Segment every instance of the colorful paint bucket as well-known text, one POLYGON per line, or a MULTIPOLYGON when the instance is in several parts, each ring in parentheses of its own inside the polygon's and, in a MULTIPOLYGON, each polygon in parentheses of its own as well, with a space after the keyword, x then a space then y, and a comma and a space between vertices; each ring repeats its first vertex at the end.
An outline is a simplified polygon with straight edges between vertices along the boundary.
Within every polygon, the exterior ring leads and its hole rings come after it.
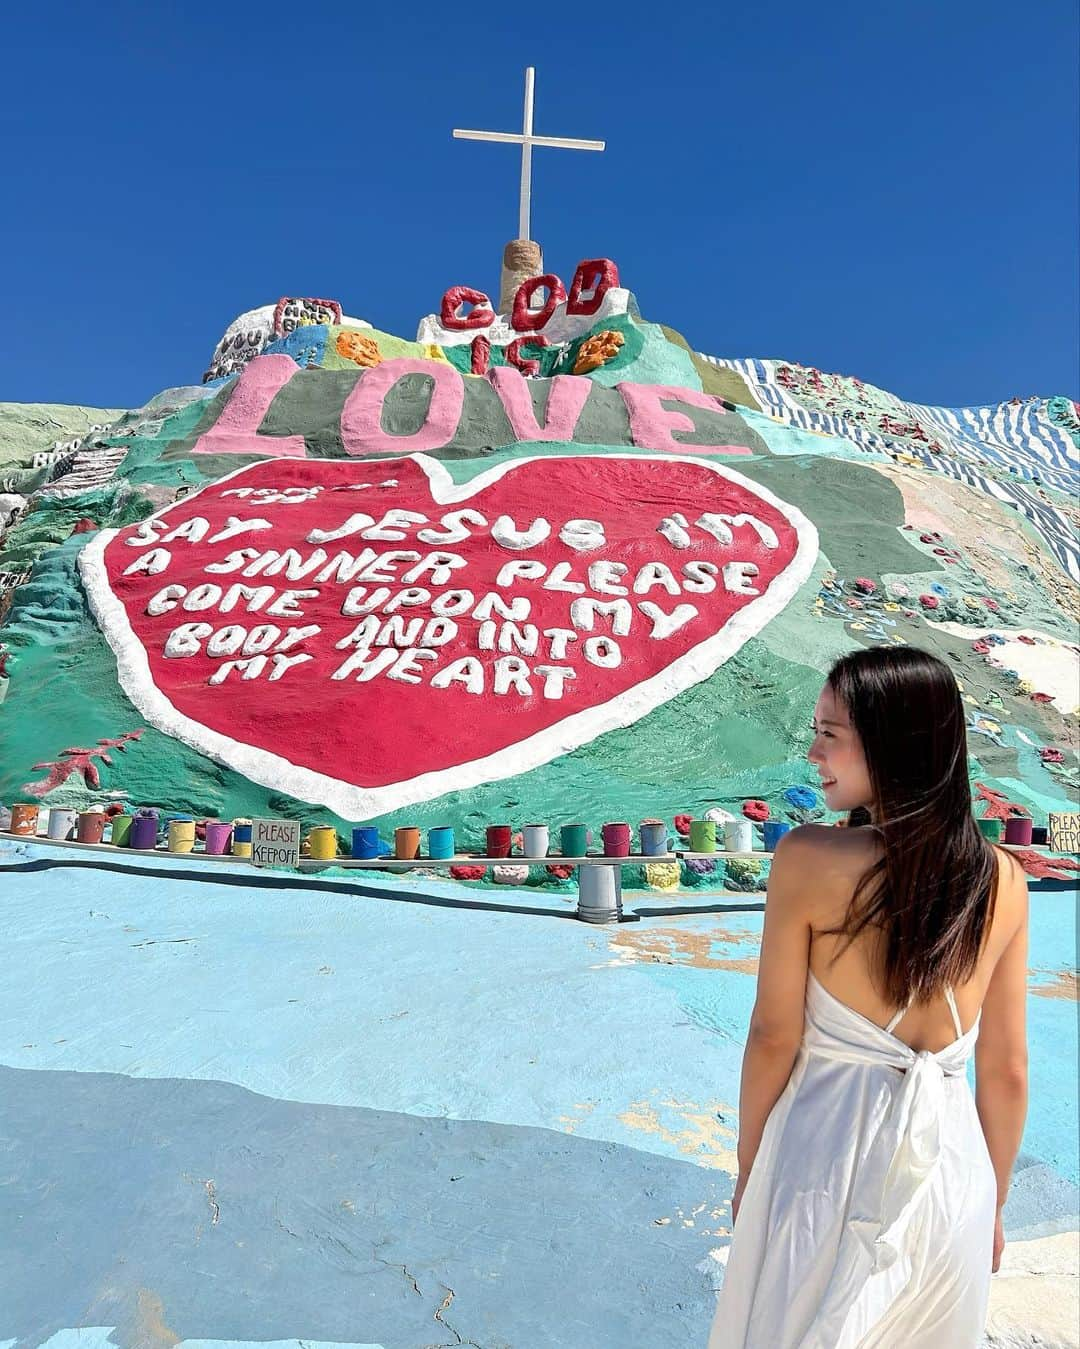
POLYGON ((75 835, 77 816, 77 812, 73 810, 55 808, 50 811, 47 828, 47 838, 57 841, 70 841, 75 835))
POLYGON ((232 855, 250 858, 252 854, 252 841, 253 825, 251 820, 246 818, 238 818, 233 820, 232 825, 233 838, 232 843, 232 855))
POLYGON ((607 822, 602 827, 602 834, 604 854, 608 856, 628 856, 630 852, 631 838, 631 829, 629 824, 625 822, 607 822))
POLYGON ((446 859, 455 856, 455 841, 453 828, 448 825, 431 827, 428 832, 428 856, 433 859, 446 859))
POLYGON ((1005 843, 1015 845, 1028 846, 1032 843, 1033 825, 1030 817, 1012 817, 1005 823, 1004 838, 1005 843))
POLYGON ((512 839, 512 829, 510 825, 488 825, 486 832, 486 856, 496 858, 507 857, 511 855, 512 839))
POLYGON ((712 853, 716 851, 716 822, 712 820, 693 820, 690 825, 690 851, 701 853, 712 853))
POLYGON ((308 836, 310 858, 318 860, 331 860, 337 857, 337 833, 335 828, 331 826, 317 826, 311 830, 308 836))
POLYGON ((643 820, 639 826, 639 833, 641 853, 647 856, 657 856, 665 854, 668 850, 668 827, 663 821, 655 820, 643 820))
POLYGON ((582 823, 563 824, 560 831, 561 849, 562 855, 568 857, 585 857, 588 844, 588 833, 587 826, 582 823))
POLYGON ((151 850, 155 848, 157 843, 158 823, 156 814, 140 815, 135 816, 132 824, 130 834, 130 845, 133 849, 144 850, 151 850))
POLYGON ((415 859, 419 857, 420 852, 421 832, 419 828, 414 826, 406 826, 395 829, 394 844, 394 851, 397 858, 404 860, 415 859))
POLYGON ((752 852, 754 843, 753 823, 748 819, 744 818, 724 822, 723 831, 725 850, 731 852, 752 852))
POLYGON ((26 836, 32 836, 36 834, 39 812, 38 804, 26 803, 16 803, 12 805, 11 833, 26 836))
POLYGON ((550 843, 550 832, 547 824, 528 824, 523 827, 523 852, 526 857, 533 858, 542 858, 548 855, 550 843))
POLYGON ((84 843, 97 844, 102 842, 107 821, 107 816, 101 811, 93 810, 80 813, 78 817, 77 830, 77 841, 84 843))
POLYGON ((372 826, 356 826, 352 832, 352 855, 354 859, 376 859, 390 853, 392 849, 388 843, 382 839, 377 828, 372 826))
POLYGON ((206 825, 205 840, 205 852, 210 855, 224 855, 228 852, 232 834, 232 826, 228 822, 208 821, 206 825))
POLYGON ((129 814, 124 813, 111 817, 110 828, 110 842, 116 847, 126 847, 130 845, 130 839, 133 822, 133 817, 129 814))
POLYGON ((768 820, 763 823, 764 849, 769 852, 774 851, 781 837, 791 830, 791 825, 787 822, 768 820))
POLYGON ((985 838, 993 842, 997 842, 1001 841, 1003 830, 1003 822, 999 819, 979 818, 977 821, 978 828, 985 838))
POLYGON ((168 821, 167 848, 170 853, 188 853, 194 850, 196 833, 195 824, 193 817, 174 817, 168 821))

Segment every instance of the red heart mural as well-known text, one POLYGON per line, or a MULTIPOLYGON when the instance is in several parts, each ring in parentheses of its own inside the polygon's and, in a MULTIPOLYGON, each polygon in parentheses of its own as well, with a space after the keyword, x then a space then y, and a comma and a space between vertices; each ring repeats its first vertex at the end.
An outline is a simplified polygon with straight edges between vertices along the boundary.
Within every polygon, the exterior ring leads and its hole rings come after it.
POLYGON ((379 461, 270 460, 248 466, 173 504, 139 525, 99 534, 82 553, 79 563, 97 620, 117 655, 121 686, 148 721, 263 784, 357 820, 535 767, 638 718, 707 676, 782 609, 809 574, 818 548, 814 527, 795 509, 726 466, 687 457, 624 454, 535 457, 503 463, 458 486, 440 462, 420 454, 379 461))

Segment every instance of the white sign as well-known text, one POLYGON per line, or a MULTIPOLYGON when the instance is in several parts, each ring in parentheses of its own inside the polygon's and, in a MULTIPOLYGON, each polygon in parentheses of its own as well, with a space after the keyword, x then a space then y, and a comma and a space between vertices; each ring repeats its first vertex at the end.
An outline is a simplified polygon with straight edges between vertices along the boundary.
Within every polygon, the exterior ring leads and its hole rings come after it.
POLYGON ((257 867, 288 866, 298 866, 300 842, 300 821, 277 819, 255 819, 253 823, 251 863, 257 867))

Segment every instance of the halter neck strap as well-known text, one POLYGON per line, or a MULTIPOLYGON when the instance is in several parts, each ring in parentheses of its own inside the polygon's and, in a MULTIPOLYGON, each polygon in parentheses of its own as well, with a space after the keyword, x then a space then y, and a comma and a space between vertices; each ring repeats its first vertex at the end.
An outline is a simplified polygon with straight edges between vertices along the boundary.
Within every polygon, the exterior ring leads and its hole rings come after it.
MULTIPOLYGON (((962 1037, 963 1031, 953 990, 951 986, 945 986, 944 994, 954 1026, 957 1039, 962 1037)), ((910 1008, 912 999, 897 1011, 884 1028, 887 1032, 892 1033, 910 1008)))

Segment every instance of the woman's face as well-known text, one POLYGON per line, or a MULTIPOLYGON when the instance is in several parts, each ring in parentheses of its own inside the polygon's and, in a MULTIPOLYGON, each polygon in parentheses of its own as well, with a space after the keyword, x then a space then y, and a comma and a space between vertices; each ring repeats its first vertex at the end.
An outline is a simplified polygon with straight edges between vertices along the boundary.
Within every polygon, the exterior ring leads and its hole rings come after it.
POLYGON ((826 806, 830 811, 847 812, 861 806, 870 807, 873 802, 873 791, 861 743, 842 702, 837 699, 830 686, 826 683, 815 705, 813 728, 814 736, 807 757, 819 772, 826 806))

